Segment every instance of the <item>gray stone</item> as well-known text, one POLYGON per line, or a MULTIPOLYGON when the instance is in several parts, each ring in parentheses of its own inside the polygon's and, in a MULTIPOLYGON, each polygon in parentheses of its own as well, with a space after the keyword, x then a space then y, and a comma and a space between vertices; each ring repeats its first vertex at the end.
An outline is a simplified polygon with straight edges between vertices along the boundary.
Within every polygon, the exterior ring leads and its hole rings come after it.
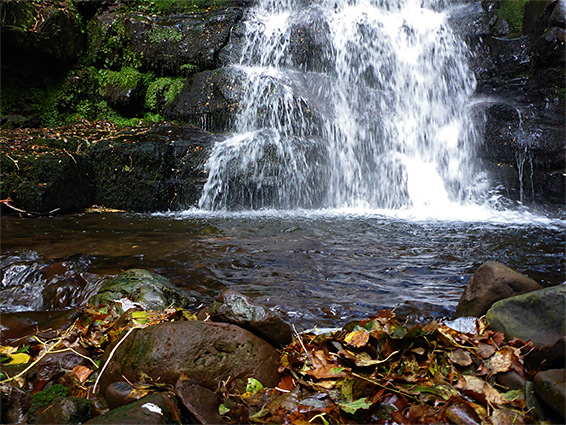
POLYGON ((231 323, 246 329, 270 343, 276 347, 282 347, 288 345, 292 340, 292 333, 290 325, 285 322, 275 313, 263 306, 255 304, 251 299, 233 290, 226 290, 220 295, 219 299, 210 306, 209 314, 213 321, 231 323))
POLYGON ((492 305, 497 301, 524 293, 540 289, 541 287, 537 282, 517 272, 498 262, 486 262, 478 268, 468 283, 460 300, 454 317, 470 316, 479 317, 485 314, 492 305))
MULTIPOLYGON (((162 323, 146 328, 133 331, 117 348, 100 380, 100 390, 103 395, 107 386, 124 378, 133 383, 138 382, 142 372, 158 383, 175 385, 181 376, 195 381, 211 390, 215 390, 220 382, 229 378, 244 380, 252 376, 266 386, 273 387, 279 383, 278 365, 279 355, 271 345, 249 332, 231 324, 197 321, 162 323)), ((113 347, 108 347, 107 359, 113 347)))
POLYGON ((101 304, 105 305, 125 297, 132 301, 140 304, 144 309, 153 310, 162 310, 171 305, 182 307, 186 305, 188 300, 182 294, 169 280, 164 277, 146 270, 140 269, 131 269, 122 273, 105 283, 95 296, 90 298, 88 302, 95 306, 101 304))
POLYGON ((566 369, 554 369, 540 372, 534 377, 534 387, 536 394, 540 396, 546 403, 550 407, 558 414, 561 416, 562 420, 566 419, 566 369))
POLYGON ((566 328, 565 320, 566 314, 566 286, 560 285, 520 295, 496 302, 489 310, 486 315, 488 325, 491 329, 504 332, 508 339, 518 338, 525 341, 530 340, 537 346, 549 346, 554 344, 565 334, 566 328))

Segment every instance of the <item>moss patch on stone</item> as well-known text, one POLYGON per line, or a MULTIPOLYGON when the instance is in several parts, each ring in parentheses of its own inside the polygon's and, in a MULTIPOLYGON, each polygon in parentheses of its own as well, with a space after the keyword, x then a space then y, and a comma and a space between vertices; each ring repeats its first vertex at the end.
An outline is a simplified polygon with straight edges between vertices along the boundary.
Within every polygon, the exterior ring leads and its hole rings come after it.
POLYGON ((522 32, 524 15, 525 11, 525 7, 529 0, 509 0, 505 1, 500 1, 499 16, 506 20, 511 27, 513 35, 520 35, 522 32))

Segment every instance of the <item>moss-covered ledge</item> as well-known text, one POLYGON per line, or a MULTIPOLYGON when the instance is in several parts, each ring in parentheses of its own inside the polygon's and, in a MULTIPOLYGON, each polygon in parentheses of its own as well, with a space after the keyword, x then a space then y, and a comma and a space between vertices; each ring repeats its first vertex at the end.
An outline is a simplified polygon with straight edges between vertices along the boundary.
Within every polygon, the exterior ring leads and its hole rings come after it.
POLYGON ((205 180, 204 166, 210 145, 219 138, 196 128, 165 123, 148 127, 121 129, 107 122, 86 122, 80 125, 45 129, 1 130, 0 176, 2 181, 0 196, 6 212, 25 212, 30 214, 63 213, 79 212, 92 205, 100 205, 108 208, 139 212, 148 212, 180 209, 190 207, 196 203, 205 180))

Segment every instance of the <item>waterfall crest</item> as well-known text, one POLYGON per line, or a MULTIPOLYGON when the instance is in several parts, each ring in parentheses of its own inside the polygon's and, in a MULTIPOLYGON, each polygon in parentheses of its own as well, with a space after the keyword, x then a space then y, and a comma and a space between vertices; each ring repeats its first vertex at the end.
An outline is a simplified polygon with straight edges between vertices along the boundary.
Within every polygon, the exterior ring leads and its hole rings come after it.
POLYGON ((445 208, 454 204, 481 203, 487 191, 487 178, 473 166, 474 140, 478 140, 468 104, 476 83, 467 63, 466 47, 446 23, 445 1, 399 0, 260 0, 246 21, 246 35, 239 63, 232 65, 244 81, 241 109, 236 118, 232 136, 216 144, 207 164, 208 179, 199 202, 200 208, 208 210, 323 208, 362 208, 393 209, 430 207, 445 208))

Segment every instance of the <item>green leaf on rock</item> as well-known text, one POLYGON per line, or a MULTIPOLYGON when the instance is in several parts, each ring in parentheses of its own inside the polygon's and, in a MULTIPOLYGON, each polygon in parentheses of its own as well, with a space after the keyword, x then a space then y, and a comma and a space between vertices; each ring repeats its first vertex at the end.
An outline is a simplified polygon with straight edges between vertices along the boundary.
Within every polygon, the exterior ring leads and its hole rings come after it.
POLYGON ((230 409, 223 404, 221 404, 218 409, 218 411, 220 415, 224 415, 231 411, 230 410, 230 409))
POLYGON ((337 403, 340 408, 346 413, 355 414, 357 410, 362 409, 369 409, 373 403, 367 402, 366 398, 361 398, 356 400, 349 403, 337 403))
POLYGON ((254 394, 264 389, 263 385, 257 380, 253 378, 248 378, 248 382, 246 388, 246 393, 254 394))

